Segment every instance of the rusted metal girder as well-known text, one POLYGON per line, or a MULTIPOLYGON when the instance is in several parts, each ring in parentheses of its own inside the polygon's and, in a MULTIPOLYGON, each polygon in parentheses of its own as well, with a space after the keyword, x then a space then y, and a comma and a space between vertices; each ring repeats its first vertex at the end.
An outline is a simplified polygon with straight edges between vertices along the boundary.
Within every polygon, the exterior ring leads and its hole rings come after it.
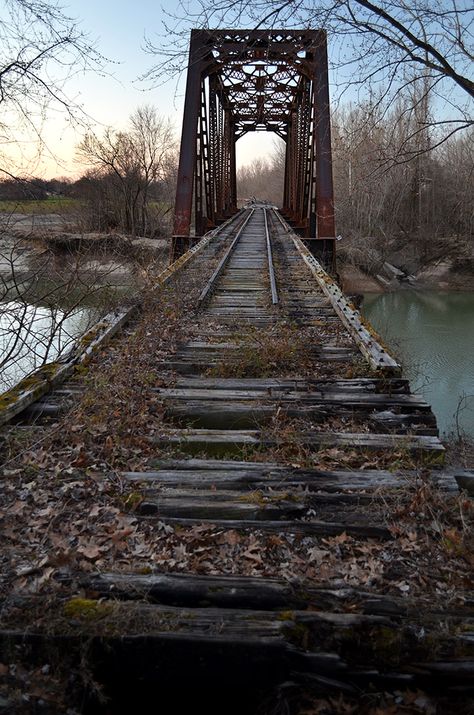
POLYGON ((193 243, 191 232, 193 220, 195 237, 199 237, 237 210, 236 159, 235 145, 238 139, 250 131, 275 131, 286 143, 283 214, 306 241, 310 250, 330 268, 334 268, 335 238, 327 55, 326 33, 321 30, 192 30, 191 36, 175 210, 172 254, 174 258, 193 243))

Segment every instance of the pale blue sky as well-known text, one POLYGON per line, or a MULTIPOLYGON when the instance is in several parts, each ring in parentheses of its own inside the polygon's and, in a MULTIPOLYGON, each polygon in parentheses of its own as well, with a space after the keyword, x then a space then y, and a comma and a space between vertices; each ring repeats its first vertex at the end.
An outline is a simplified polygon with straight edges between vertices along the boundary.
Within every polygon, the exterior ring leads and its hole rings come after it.
MULTIPOLYGON (((70 0, 62 6, 66 13, 80 21, 81 28, 96 40, 96 48, 108 59, 107 72, 104 76, 93 73, 72 77, 66 86, 67 95, 83 108, 92 119, 95 131, 100 132, 104 126, 124 127, 129 116, 138 105, 148 103, 156 107, 159 113, 170 118, 176 127, 176 138, 180 139, 184 86, 184 77, 172 79, 162 86, 148 90, 144 83, 137 78, 154 64, 154 58, 144 51, 145 36, 163 35, 165 11, 173 12, 177 4, 168 0, 160 4, 147 0, 136 2, 129 0, 70 0)), ((71 127, 66 117, 56 113, 49 116, 43 128, 45 144, 40 159, 35 152, 34 143, 29 136, 24 135, 21 143, 22 155, 21 162, 26 172, 49 177, 80 174, 84 167, 78 163, 75 148, 84 133, 71 127)), ((238 162, 247 163, 256 157, 266 156, 273 149, 274 135, 251 134, 238 142, 238 162)), ((187 55, 183 52, 183 67, 186 66, 187 55)))

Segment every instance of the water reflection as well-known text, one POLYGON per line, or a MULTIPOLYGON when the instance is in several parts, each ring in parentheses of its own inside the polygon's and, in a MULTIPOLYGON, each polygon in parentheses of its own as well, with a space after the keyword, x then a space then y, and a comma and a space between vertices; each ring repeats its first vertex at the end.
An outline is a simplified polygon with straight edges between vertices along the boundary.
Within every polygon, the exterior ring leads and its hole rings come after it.
POLYGON ((77 308, 67 311, 14 301, 0 303, 0 393, 11 387, 25 376, 44 363, 53 361, 69 350, 74 341, 88 329, 97 319, 97 311, 89 308, 77 308))
POLYGON ((433 291, 420 292, 406 290, 379 295, 365 295, 362 311, 402 361, 405 373, 410 379, 413 390, 422 394, 432 406, 441 432, 448 433, 455 428, 455 415, 460 400, 465 394, 464 408, 458 414, 461 427, 468 434, 474 437, 474 293, 449 293, 433 291))

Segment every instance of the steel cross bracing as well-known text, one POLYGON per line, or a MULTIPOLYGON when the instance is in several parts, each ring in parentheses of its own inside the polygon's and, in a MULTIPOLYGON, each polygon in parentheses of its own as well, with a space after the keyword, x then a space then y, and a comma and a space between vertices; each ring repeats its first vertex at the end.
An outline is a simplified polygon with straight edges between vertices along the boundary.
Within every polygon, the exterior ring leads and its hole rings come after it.
POLYGON ((286 142, 283 214, 299 234, 308 240, 310 249, 330 267, 334 264, 335 235, 326 36, 323 30, 193 30, 191 36, 173 234, 173 257, 177 257, 192 244, 191 232, 193 220, 195 238, 200 236, 237 211, 236 141, 250 131, 273 131, 286 142))

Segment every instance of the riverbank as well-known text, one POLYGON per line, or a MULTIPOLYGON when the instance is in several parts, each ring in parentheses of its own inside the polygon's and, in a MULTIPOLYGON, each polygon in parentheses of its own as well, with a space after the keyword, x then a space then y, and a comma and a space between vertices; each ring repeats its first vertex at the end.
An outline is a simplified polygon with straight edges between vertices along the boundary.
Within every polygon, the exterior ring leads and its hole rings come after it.
POLYGON ((154 269, 162 267, 168 262, 169 240, 134 237, 116 232, 92 232, 83 230, 81 218, 72 213, 63 214, 43 213, 0 213, 0 275, 5 278, 14 273, 16 278, 26 278, 35 272, 37 267, 35 259, 48 255, 50 259, 51 271, 68 271, 72 265, 75 271, 79 264, 82 271, 91 274, 129 274, 137 273, 140 279, 140 271, 136 268, 149 265, 154 269))
POLYGON ((350 293, 378 293, 389 292, 405 287, 419 288, 425 290, 457 291, 474 291, 474 239, 472 235, 441 235, 423 236, 399 234, 390 236, 379 235, 375 236, 349 235, 337 243, 338 267, 344 289, 350 293))
POLYGON ((436 290, 448 292, 474 292, 474 275, 469 269, 464 272, 454 268, 453 261, 447 259, 425 267, 413 275, 414 280, 409 282, 400 280, 394 276, 390 279, 386 278, 383 282, 375 276, 367 273, 357 266, 347 263, 340 262, 338 269, 341 285, 346 294, 386 293, 409 288, 424 290, 436 290))
POLYGON ((16 225, 8 230, 4 225, 0 238, 0 392, 13 387, 17 382, 47 361, 53 361, 65 354, 79 337, 105 315, 117 309, 134 294, 150 286, 168 262, 167 242, 135 239, 117 234, 74 233, 44 228, 37 231, 19 229, 16 225))
POLYGON ((76 303, 76 289, 80 288, 81 295, 87 293, 96 294, 98 290, 105 288, 120 293, 138 290, 146 286, 168 263, 169 248, 168 241, 143 238, 133 238, 120 234, 82 233, 43 229, 38 231, 4 230, 0 234, 0 278, 2 285, 0 292, 0 302, 23 299, 30 303, 49 305, 53 298, 56 306, 62 307, 62 302, 73 295, 76 303))

